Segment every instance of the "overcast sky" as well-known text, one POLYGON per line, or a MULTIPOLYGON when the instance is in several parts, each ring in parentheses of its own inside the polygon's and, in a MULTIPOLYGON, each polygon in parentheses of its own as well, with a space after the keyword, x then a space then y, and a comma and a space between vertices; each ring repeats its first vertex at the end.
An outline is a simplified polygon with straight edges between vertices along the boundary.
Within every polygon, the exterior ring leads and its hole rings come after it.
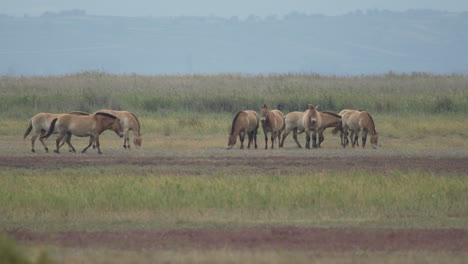
POLYGON ((294 11, 309 14, 339 15, 357 10, 378 9, 385 9, 395 11, 405 11, 409 9, 430 9, 455 12, 468 11, 468 0, 163 0, 47 0, 8 0, 2 2, 0 6, 0 14, 19 16, 27 15, 36 16, 48 11, 57 12, 62 10, 79 9, 85 10, 88 14, 97 15, 130 16, 178 16, 182 15, 195 16, 207 16, 211 15, 225 17, 237 16, 246 17, 251 14, 263 17, 270 15, 284 15, 294 11))

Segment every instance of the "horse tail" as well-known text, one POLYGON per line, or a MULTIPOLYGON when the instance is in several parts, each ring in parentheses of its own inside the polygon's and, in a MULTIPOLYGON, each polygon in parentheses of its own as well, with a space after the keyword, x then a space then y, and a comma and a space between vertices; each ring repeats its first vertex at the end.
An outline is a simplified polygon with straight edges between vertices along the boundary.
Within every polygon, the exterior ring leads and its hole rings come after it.
POLYGON ((49 130, 46 135, 42 136, 41 139, 47 139, 53 132, 54 131, 56 122, 57 122, 58 118, 55 118, 51 123, 49 130))
POLYGON ((136 119, 138 126, 138 134, 140 134, 140 127, 141 129, 140 123, 138 118, 134 113, 130 112, 129 113, 136 119))
POLYGON ((343 132, 343 127, 342 120, 340 120, 337 126, 331 131, 333 135, 336 135, 339 131, 343 132))
POLYGON ((28 136, 32 129, 32 120, 33 119, 29 120, 29 125, 26 131, 25 131, 23 139, 24 139, 28 136))
POLYGON ((235 124, 238 118, 243 111, 239 111, 234 118, 232 122, 232 125, 230 135, 233 135, 234 133, 235 128, 235 124))

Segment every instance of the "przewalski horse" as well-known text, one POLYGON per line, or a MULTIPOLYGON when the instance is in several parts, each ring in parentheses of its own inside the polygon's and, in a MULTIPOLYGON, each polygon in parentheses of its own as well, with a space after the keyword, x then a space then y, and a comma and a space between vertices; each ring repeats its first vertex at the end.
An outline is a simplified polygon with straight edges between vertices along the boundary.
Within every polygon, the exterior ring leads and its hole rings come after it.
POLYGON ((141 127, 138 118, 135 114, 128 111, 122 111, 102 109, 96 112, 107 113, 115 116, 120 119, 124 132, 124 142, 123 147, 129 149, 130 149, 130 145, 129 132, 132 131, 134 138, 133 142, 135 146, 140 147, 142 143, 142 137, 141 139, 142 134, 140 132, 141 127))
POLYGON ((366 143, 368 132, 371 137, 370 139, 373 149, 376 149, 378 141, 378 134, 375 128, 375 124, 372 117, 368 112, 359 110, 349 110, 343 115, 342 120, 342 126, 346 137, 349 131, 351 131, 350 138, 352 142, 352 147, 358 144, 359 133, 362 132, 362 147, 364 148, 366 143))
POLYGON ((305 132, 306 128, 309 130, 311 125, 310 119, 311 115, 310 109, 311 105, 310 104, 308 109, 304 112, 299 112, 297 111, 288 113, 285 117, 285 125, 282 138, 280 142, 280 148, 284 146, 284 141, 291 131, 293 132, 293 138, 299 148, 303 148, 302 147, 297 138, 297 135, 305 132))
MULTIPOLYGON (((335 136, 336 133, 340 132, 340 134, 341 146, 346 147, 346 146, 348 143, 348 139, 345 133, 347 132, 343 130, 342 129, 342 123, 340 123, 335 129, 334 128, 332 132, 335 136), (340 130, 341 128, 341 132, 340 130)), ((342 117, 343 117, 344 114, 349 111, 353 111, 349 109, 344 109, 337 114, 342 117)))
POLYGON ((59 118, 55 118, 52 122, 48 134, 40 138, 48 138, 53 132, 56 126, 59 135, 56 141, 56 150, 53 152, 59 153, 59 144, 64 137, 66 142, 72 151, 72 152, 76 152, 70 141, 72 135, 80 137, 90 137, 88 146, 83 149, 82 154, 95 142, 99 154, 103 154, 100 149, 99 135, 106 130, 111 130, 121 137, 124 135, 122 126, 120 120, 115 116, 105 113, 96 113, 88 116, 81 116, 66 114, 59 118))
POLYGON ((261 121, 264 134, 265 138, 265 149, 269 148, 268 147, 268 138, 267 134, 270 133, 271 135, 271 148, 274 149, 274 141, 277 137, 279 146, 281 139, 281 134, 285 124, 283 114, 280 110, 270 110, 266 104, 262 104, 261 114, 260 121, 261 121))
POLYGON ((231 149, 236 143, 236 141, 238 135, 241 142, 240 148, 243 149, 244 145, 243 144, 246 133, 248 137, 248 144, 247 148, 250 148, 250 145, 254 140, 255 148, 257 148, 257 132, 259 125, 259 117, 257 112, 252 110, 245 110, 237 113, 232 122, 232 126, 228 140, 228 144, 227 149, 231 149))
MULTIPOLYGON (((341 127, 339 126, 341 121, 341 116, 335 113, 327 111, 322 112, 318 111, 318 107, 314 107, 310 105, 311 119, 310 117, 311 123, 311 129, 313 133, 312 137, 313 141, 313 148, 320 148, 321 144, 324 140, 323 134, 325 129, 332 127, 342 131, 341 127), (320 136, 317 143, 317 133, 320 136)), ((307 134, 306 140, 310 140, 307 134)))
POLYGON ((320 147, 320 145, 324 139, 323 133, 326 128, 331 127, 336 127, 341 119, 339 115, 329 112, 321 112, 317 111, 318 107, 309 104, 309 109, 304 112, 292 112, 286 115, 285 120, 285 127, 280 147, 283 147, 285 139, 292 130, 293 132, 293 137, 298 147, 301 148, 301 146, 297 139, 297 135, 301 133, 305 132, 306 136, 306 148, 310 148, 310 141, 311 137, 310 135, 312 132, 313 142, 313 148, 320 147), (319 135, 319 143, 316 138, 317 132, 319 135))
MULTIPOLYGON (((65 114, 40 113, 38 113, 29 120, 29 124, 24 134, 24 140, 28 136, 31 131, 34 130, 34 133, 31 138, 32 152, 35 152, 35 142, 38 136, 40 135, 39 139, 43 146, 46 152, 48 152, 48 148, 44 141, 41 137, 45 135, 48 132, 53 119, 60 117, 65 114)), ((83 115, 89 115, 88 113, 77 111, 73 111, 68 114, 83 115)), ((52 133, 57 134, 56 130, 52 133)), ((62 146, 64 143, 62 141, 62 146)))

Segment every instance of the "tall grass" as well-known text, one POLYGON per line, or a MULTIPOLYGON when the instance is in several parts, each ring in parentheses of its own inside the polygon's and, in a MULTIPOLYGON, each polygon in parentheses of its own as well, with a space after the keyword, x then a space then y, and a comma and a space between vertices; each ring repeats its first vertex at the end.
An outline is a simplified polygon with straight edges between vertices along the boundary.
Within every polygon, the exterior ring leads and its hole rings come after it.
POLYGON ((123 109, 130 110, 143 115, 154 113, 165 115, 175 112, 185 113, 190 112, 206 113, 211 112, 222 112, 233 113, 245 109, 258 109, 263 102, 283 111, 303 111, 309 103, 319 105, 320 109, 338 111, 345 108, 363 109, 376 113, 457 113, 465 113, 468 109, 468 76, 460 75, 435 75, 419 73, 407 74, 397 74, 391 73, 384 75, 342 77, 311 74, 284 74, 261 76, 256 76, 229 74, 211 75, 152 76, 130 75, 116 75, 99 72, 84 72, 72 75, 41 77, 20 77, 0 76, 0 113, 3 117, 22 118, 28 117, 38 112, 63 112, 78 110, 91 112, 102 108, 123 109))
POLYGON ((429 172, 409 172, 391 171, 374 175, 359 171, 335 174, 313 173, 291 176, 240 175, 230 174, 187 176, 166 175, 150 169, 146 170, 135 166, 110 168, 86 168, 43 171, 20 169, 8 169, 0 171, 0 203, 3 225, 29 225, 33 221, 32 228, 43 220, 49 228, 51 222, 76 221, 85 229, 88 222, 120 219, 129 222, 148 221, 163 225, 176 225, 180 223, 224 224, 275 223, 302 224, 320 223, 325 224, 347 223, 353 225, 374 223, 384 225, 393 220, 397 225, 422 226, 446 225, 452 226, 451 220, 467 219, 468 186, 463 175, 439 175, 429 172))

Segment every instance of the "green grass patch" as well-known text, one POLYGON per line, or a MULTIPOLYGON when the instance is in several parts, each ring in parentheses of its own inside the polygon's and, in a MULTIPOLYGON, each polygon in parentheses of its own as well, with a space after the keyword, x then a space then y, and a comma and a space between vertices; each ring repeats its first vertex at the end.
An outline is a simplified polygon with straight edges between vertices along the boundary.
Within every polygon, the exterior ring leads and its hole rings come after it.
POLYGON ((112 219, 116 228, 140 226, 163 227, 218 225, 294 224, 301 225, 366 225, 404 227, 464 227, 467 218, 468 188, 464 175, 439 175, 429 172, 406 172, 392 171, 375 175, 359 171, 333 174, 314 173, 290 176, 240 175, 214 175, 183 176, 151 174, 143 174, 139 167, 127 167, 101 168, 92 167, 75 169, 46 170, 6 169, 0 172, 0 204, 3 226, 11 228, 20 226, 35 229, 48 229, 56 222, 60 228, 87 229, 114 228, 106 222, 112 219))

